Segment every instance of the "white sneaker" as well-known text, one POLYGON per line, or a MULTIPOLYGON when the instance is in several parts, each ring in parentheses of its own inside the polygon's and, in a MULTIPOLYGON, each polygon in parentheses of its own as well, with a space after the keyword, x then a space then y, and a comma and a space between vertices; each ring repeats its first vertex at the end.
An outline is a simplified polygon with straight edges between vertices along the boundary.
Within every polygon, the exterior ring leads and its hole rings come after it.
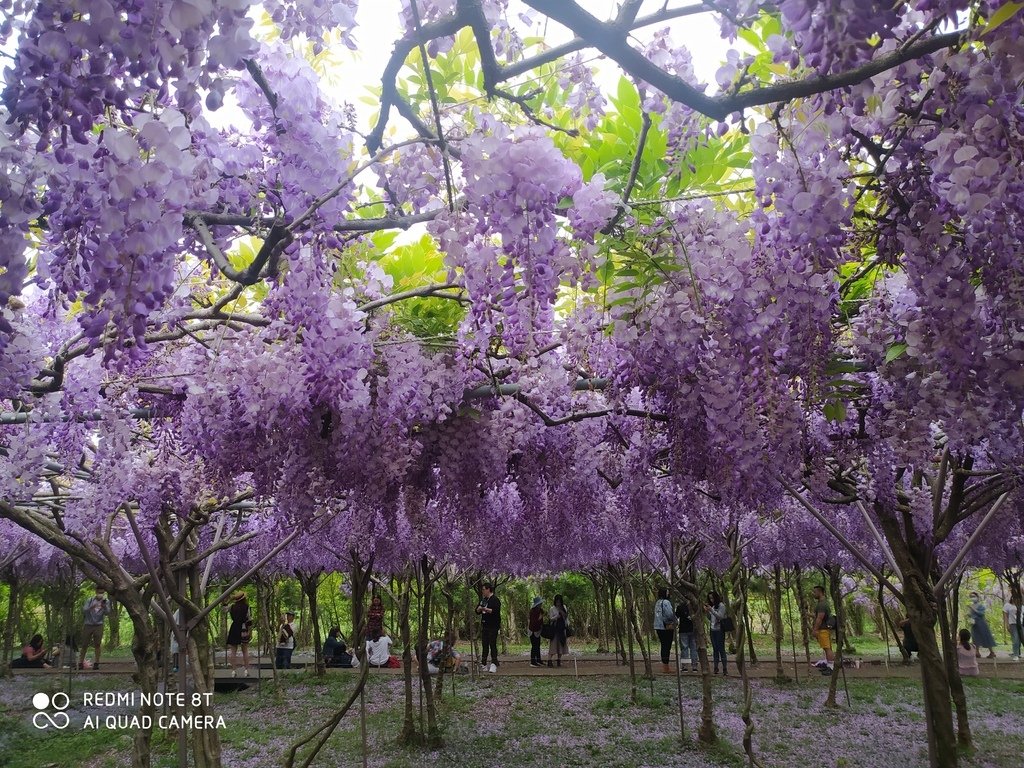
POLYGON ((489 665, 488 671, 491 673, 496 673, 497 669, 497 665, 493 663, 489 665))
POLYGON ((248 676, 249 678, 249 669, 246 667, 247 668, 243 668, 242 676, 247 678, 248 676))

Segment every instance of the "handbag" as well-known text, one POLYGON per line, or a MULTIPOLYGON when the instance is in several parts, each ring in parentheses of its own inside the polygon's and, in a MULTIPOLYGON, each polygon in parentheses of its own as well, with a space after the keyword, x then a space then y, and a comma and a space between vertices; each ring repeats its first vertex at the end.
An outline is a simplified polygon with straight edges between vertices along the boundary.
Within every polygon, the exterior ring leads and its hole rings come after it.
POLYGON ((724 632, 731 632, 735 630, 735 625, 733 619, 729 616, 724 616, 720 621, 720 629, 724 632))
POLYGON ((554 638, 554 626, 550 623, 544 623, 540 630, 540 636, 544 639, 550 640, 554 638))
POLYGON ((242 625, 240 633, 240 639, 243 644, 246 644, 250 642, 252 638, 252 630, 250 624, 247 622, 242 625))
POLYGON ((564 637, 567 639, 575 635, 570 625, 566 624, 564 633, 564 637))

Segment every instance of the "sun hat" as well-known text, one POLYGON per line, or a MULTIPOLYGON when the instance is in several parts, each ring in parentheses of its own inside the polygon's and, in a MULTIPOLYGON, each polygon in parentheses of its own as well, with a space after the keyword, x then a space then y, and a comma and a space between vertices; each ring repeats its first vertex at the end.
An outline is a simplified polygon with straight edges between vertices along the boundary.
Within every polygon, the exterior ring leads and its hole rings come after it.
POLYGON ((533 599, 532 607, 536 607, 542 604, 543 602, 543 598, 539 596, 535 596, 533 599))

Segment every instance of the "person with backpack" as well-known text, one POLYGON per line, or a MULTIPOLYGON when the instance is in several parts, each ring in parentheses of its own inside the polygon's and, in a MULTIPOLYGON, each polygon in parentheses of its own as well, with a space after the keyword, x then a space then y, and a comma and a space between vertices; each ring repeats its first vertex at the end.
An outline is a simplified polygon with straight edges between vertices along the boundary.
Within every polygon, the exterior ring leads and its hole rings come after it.
POLYGON ((677 607, 675 612, 678 623, 680 659, 689 659, 691 672, 696 672, 698 667, 698 653, 695 629, 690 612, 689 604, 684 600, 677 607))
POLYGON ((278 628, 279 633, 276 648, 276 665, 278 669, 291 669, 291 657, 295 647, 295 630, 293 622, 295 615, 294 611, 287 611, 283 617, 278 628))
POLYGON ((708 615, 710 622, 710 636, 713 652, 713 670, 715 675, 719 673, 719 662, 721 662, 722 674, 727 677, 727 659, 725 647, 725 638, 726 630, 725 623, 728 617, 726 607, 720 594, 716 591, 711 591, 707 599, 708 615))
POLYGON ((658 596, 654 608, 654 629, 660 640, 660 645, 662 668, 663 673, 671 673, 670 656, 673 643, 677 618, 671 603, 668 598, 668 589, 661 586, 658 590, 658 596))
POLYGON ((835 620, 831 613, 829 604, 826 598, 826 592, 824 586, 816 585, 812 591, 815 601, 814 617, 812 628, 812 635, 817 641, 824 654, 824 659, 817 662, 815 666, 823 670, 823 674, 826 670, 831 671, 834 667, 834 657, 831 640, 831 632, 835 627, 835 620))

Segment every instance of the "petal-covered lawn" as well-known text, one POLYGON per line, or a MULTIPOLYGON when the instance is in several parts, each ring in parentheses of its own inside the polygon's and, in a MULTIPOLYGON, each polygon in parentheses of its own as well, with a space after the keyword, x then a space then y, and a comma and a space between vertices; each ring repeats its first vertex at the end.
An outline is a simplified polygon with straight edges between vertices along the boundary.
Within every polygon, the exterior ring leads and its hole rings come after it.
MULTIPOLYGON (((721 741, 713 749, 697 747, 694 741, 700 706, 698 680, 683 680, 686 742, 680 743, 674 677, 657 678, 653 684, 639 680, 637 703, 630 703, 630 681, 620 677, 488 677, 447 680, 441 717, 446 747, 436 751, 399 747, 396 742, 403 715, 403 685, 400 677, 372 676, 366 690, 368 765, 383 768, 407 766, 620 766, 624 767, 684 766, 691 768, 744 766, 739 711, 741 685, 738 679, 715 680, 716 717, 721 741)), ((825 679, 810 678, 800 685, 780 685, 768 680, 754 680, 755 749, 763 765, 783 767, 801 765, 842 768, 913 768, 927 765, 919 683, 906 679, 849 680, 850 708, 824 709, 825 679)), ((278 768, 290 743, 342 703, 355 677, 336 675, 320 680, 303 676, 237 693, 216 695, 217 710, 227 725, 221 732, 225 767, 278 768)), ((24 676, 0 682, 0 766, 11 768, 129 766, 127 731, 83 730, 82 691, 99 688, 132 691, 130 679, 113 677, 91 679, 87 689, 78 680, 71 696, 71 725, 67 730, 39 729, 32 725, 32 694, 54 679, 24 676)), ((962 761, 969 768, 1019 768, 1024 762, 1024 688, 1019 681, 966 679, 976 751, 962 761)), ((348 714, 314 765, 361 766, 360 714, 356 708, 348 714)), ((174 738, 161 732, 155 737, 156 766, 175 766, 174 738)))

